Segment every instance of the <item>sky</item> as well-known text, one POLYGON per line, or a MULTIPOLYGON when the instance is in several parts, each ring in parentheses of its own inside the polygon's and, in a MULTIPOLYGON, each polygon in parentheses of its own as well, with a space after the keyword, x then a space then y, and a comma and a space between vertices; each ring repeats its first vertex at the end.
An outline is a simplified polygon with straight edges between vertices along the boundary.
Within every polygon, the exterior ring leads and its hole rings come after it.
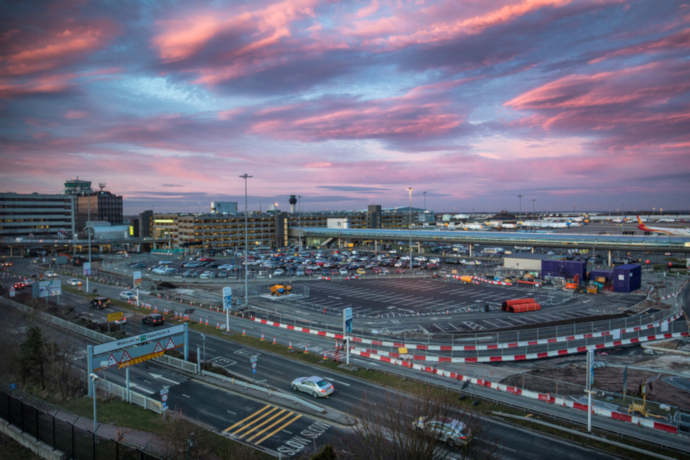
POLYGON ((252 176, 247 183, 249 210, 275 203, 286 210, 289 195, 300 195, 302 210, 364 209, 367 205, 408 206, 408 187, 412 187, 412 205, 439 211, 597 210, 688 209, 690 186, 690 1, 552 0, 325 1, 321 0, 235 1, 30 0, 1 3, 0 25, 0 192, 60 193, 66 179, 77 177, 107 184, 107 189, 124 197, 125 213, 209 210, 211 200, 244 201, 244 173, 252 176))

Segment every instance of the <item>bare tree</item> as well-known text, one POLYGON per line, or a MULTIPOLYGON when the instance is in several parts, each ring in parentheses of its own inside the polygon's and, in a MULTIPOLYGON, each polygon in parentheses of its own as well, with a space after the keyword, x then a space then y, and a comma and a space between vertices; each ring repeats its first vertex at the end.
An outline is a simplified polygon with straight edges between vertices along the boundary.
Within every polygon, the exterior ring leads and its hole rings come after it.
POLYGON ((169 460, 178 460, 205 459, 211 457, 211 452, 206 443, 199 442, 199 433, 204 429, 195 425, 182 417, 171 414, 166 417, 166 425, 165 448, 166 446, 165 458, 169 460))
POLYGON ((450 458, 472 460, 476 459, 493 460, 499 458, 495 441, 491 442, 487 426, 479 416, 460 407, 459 399, 456 393, 441 393, 428 388, 418 394, 410 394, 394 391, 387 392, 385 398, 373 400, 365 397, 363 402, 355 407, 352 414, 357 421, 353 428, 351 435, 345 437, 337 448, 337 458, 344 460, 356 459, 387 460, 442 460, 450 458), (449 439, 436 429, 431 422, 440 421, 451 424, 451 419, 464 424, 463 433, 467 435, 465 440, 458 439, 455 435, 449 439))
POLYGON ((50 381, 62 400, 68 400, 78 394, 83 384, 83 379, 79 379, 75 371, 74 360, 79 357, 78 348, 71 340, 67 339, 60 347, 55 341, 51 342, 46 345, 46 354, 48 358, 50 381))

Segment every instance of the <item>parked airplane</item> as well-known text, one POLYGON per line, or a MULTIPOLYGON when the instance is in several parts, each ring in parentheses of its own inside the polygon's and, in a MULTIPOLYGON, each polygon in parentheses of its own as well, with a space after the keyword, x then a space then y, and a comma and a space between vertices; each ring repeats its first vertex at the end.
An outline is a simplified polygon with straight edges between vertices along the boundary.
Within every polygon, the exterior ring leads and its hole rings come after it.
POLYGON ((462 225, 462 228, 465 230, 485 230, 485 227, 480 223, 475 222, 475 223, 466 224, 462 225))
POLYGON ((638 229, 648 232, 672 236, 685 236, 690 237, 690 229, 686 228, 680 228, 658 227, 650 227, 644 224, 638 216, 638 229))

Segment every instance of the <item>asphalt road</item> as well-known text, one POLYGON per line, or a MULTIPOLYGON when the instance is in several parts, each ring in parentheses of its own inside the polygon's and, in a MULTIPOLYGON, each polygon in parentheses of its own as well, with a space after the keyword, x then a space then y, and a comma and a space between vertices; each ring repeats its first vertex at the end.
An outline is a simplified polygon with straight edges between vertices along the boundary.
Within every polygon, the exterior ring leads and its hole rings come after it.
MULTIPOLYGON (((333 410, 341 410, 362 399, 364 395, 376 394, 376 391, 384 391, 377 387, 340 374, 330 374, 322 370, 260 352, 259 356, 259 379, 267 379, 266 383, 283 390, 289 388, 289 382, 295 377, 323 373, 323 376, 334 380, 336 395, 321 402, 333 410)), ((232 317, 231 326, 236 331, 244 327, 254 336, 264 332, 269 341, 275 335, 282 347, 291 339, 294 347, 300 349, 300 345, 308 345, 311 353, 333 348, 333 340, 267 326, 232 317)), ((209 336, 206 343, 207 358, 225 366, 233 372, 249 375, 248 354, 241 349, 246 347, 209 336), (235 363, 223 361, 225 359, 235 363)), ((506 452, 515 451, 506 458, 535 458, 533 452, 551 452, 553 446, 532 450, 531 446, 543 445, 539 443, 562 443, 547 437, 546 440, 527 439, 529 433, 510 426, 499 438, 505 441, 506 452), (524 453, 529 445, 528 455, 524 453), (515 442, 509 441, 515 437, 515 442)), ((519 404, 542 412, 552 412, 564 418, 581 421, 586 415, 569 409, 557 408, 538 402, 477 387, 476 392, 495 399, 500 399, 509 404, 519 404)), ((612 426, 641 439, 658 440, 668 438, 668 446, 687 444, 686 438, 640 429, 629 424, 594 417, 594 425, 609 428, 612 426)), ((365 364, 373 368, 381 367, 402 374, 456 388, 456 382, 416 371, 355 359, 354 363, 360 365, 365 364)), ((243 412, 226 409, 225 414, 219 415, 221 411, 212 412, 224 422, 219 422, 219 427, 228 422, 224 429, 248 417, 263 407, 250 406, 243 412), (237 418, 227 410, 237 413, 237 418)), ((203 400, 201 396, 198 399, 192 390, 180 391, 178 405, 183 411, 195 411, 201 405, 194 400, 203 400)), ((598 458, 590 452, 584 452, 567 443, 562 455, 563 458, 598 458)), ((132 376, 132 381, 151 391, 157 387, 144 381, 155 382, 143 374, 151 372, 142 366, 142 375, 132 376)), ((201 337, 193 332, 190 339, 193 347, 201 343, 201 337)), ((180 385, 193 385, 176 379, 168 374, 165 375, 171 380, 179 381, 180 385)), ((99 289, 119 292, 118 288, 99 286, 99 289)), ((208 388, 198 389, 200 395, 207 394, 208 388)), ((260 445, 272 446, 270 439, 260 445)), ((87 308, 80 302, 77 309, 87 308)), ((328 430, 323 436, 324 441, 328 439, 328 430)), ((27 268, 14 267, 28 273, 27 268)), ((208 314, 223 317, 213 311, 208 314)), ((107 378, 117 379, 114 373, 107 378)), ((287 435, 295 432, 287 428, 287 435)), ((227 393, 223 392, 223 397, 228 398, 227 393)), ((276 440, 283 439, 276 435, 276 440)))

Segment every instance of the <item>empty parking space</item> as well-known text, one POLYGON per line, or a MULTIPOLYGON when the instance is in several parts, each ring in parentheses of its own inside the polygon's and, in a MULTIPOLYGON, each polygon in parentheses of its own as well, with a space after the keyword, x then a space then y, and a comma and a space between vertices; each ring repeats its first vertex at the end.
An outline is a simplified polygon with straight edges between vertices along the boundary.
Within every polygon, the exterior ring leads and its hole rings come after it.
POLYGON ((598 296, 576 295, 560 291, 548 291, 525 287, 503 287, 460 284, 426 280, 409 279, 362 280, 349 282, 325 282, 309 283, 310 299, 299 307, 337 315, 345 308, 352 307, 355 318, 383 320, 389 320, 389 330, 415 329, 421 331, 446 333, 477 332, 514 327, 531 326, 546 323, 570 321, 593 316, 616 314, 640 301, 641 296, 598 296), (542 307, 540 311, 523 314, 506 313, 501 310, 501 303, 506 300, 526 297, 534 298, 542 307))

